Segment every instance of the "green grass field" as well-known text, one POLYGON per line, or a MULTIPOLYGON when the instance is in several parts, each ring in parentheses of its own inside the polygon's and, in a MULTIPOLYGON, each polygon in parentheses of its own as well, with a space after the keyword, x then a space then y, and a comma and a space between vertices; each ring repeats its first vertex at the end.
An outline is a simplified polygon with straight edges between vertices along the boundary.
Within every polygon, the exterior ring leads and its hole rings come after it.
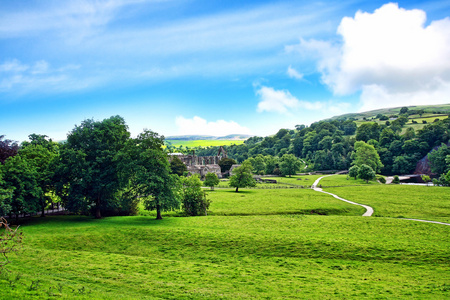
POLYGON ((365 204, 374 208, 374 216, 391 217, 413 218, 438 221, 450 223, 450 204, 449 189, 444 187, 424 186, 394 185, 370 185, 368 186, 353 186, 330 188, 326 188, 325 190, 347 199, 361 204, 365 204))
MULTIPOLYGON (((362 208, 339 201, 330 196, 307 189, 292 188, 275 190, 245 189, 236 194, 230 189, 219 189, 207 194, 212 201, 210 215, 201 217, 166 217, 158 222, 153 216, 111 217, 98 220, 81 216, 58 216, 42 218, 37 217, 27 221, 21 227, 25 237, 23 248, 18 255, 11 255, 10 271, 0 275, 0 299, 255 299, 448 299, 450 295, 450 226, 379 217, 360 217, 362 208), (317 215, 321 211, 328 215, 317 215)), ((425 186, 423 192, 412 186, 361 185, 326 189, 355 201, 362 201, 362 195, 380 194, 377 201, 382 201, 381 195, 392 195, 382 204, 373 203, 376 212, 384 206, 386 216, 400 208, 397 202, 409 202, 404 208, 407 213, 413 211, 414 201, 400 195, 428 195, 428 200, 417 201, 416 205, 424 218, 430 219, 442 212, 449 212, 447 190, 425 186)))
POLYGON ((180 147, 180 146, 193 148, 196 147, 201 147, 220 146, 224 146, 233 145, 231 144, 239 145, 244 143, 244 140, 167 140, 167 142, 169 142, 175 147, 180 147))

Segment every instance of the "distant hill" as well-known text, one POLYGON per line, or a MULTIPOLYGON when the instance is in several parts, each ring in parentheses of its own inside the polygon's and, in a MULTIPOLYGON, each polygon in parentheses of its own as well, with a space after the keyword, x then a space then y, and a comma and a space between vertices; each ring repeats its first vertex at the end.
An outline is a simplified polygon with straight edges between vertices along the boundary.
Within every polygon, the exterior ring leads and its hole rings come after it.
MULTIPOLYGON (((350 113, 332 117, 325 120, 332 120, 344 118, 349 119, 349 118, 360 119, 366 118, 367 119, 373 118, 379 114, 386 115, 397 115, 400 111, 403 106, 402 107, 386 108, 369 111, 358 113, 350 113)), ((425 113, 438 114, 450 114, 450 104, 441 104, 439 105, 434 105, 412 106, 404 106, 411 110, 424 110, 425 113)))
POLYGON ((203 135, 190 135, 170 136, 166 137, 166 140, 178 140, 182 141, 199 140, 245 140, 252 136, 251 135, 239 134, 230 134, 232 135, 222 136, 222 137, 203 135))

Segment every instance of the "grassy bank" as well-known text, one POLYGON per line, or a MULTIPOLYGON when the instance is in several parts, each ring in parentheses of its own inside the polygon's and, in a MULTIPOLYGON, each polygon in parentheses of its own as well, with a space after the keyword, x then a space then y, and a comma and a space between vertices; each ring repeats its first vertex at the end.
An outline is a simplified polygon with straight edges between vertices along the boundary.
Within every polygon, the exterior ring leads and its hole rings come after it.
POLYGON ((148 217, 115 217, 98 220, 82 217, 49 217, 44 220, 37 218, 23 226, 26 239, 22 254, 15 258, 10 267, 12 273, 0 279, 0 287, 3 299, 41 298, 114 299, 138 298, 143 299, 219 299, 271 298, 276 299, 299 298, 317 299, 368 298, 386 299, 399 298, 425 298, 444 299, 449 296, 450 271, 448 264, 449 228, 433 224, 425 224, 393 219, 334 216, 273 215, 269 216, 223 216, 188 218, 167 218, 159 222, 148 217), (19 279, 15 280, 16 274, 21 274, 19 279))

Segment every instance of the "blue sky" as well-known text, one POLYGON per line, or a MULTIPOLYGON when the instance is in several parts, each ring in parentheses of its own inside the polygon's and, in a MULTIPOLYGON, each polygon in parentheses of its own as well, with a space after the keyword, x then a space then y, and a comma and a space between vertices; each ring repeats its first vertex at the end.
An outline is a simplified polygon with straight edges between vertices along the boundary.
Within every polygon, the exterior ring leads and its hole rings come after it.
POLYGON ((395 3, 376 1, 198 1, 179 0, 40 1, 0 1, 0 135, 22 142, 31 133, 45 134, 56 140, 63 140, 74 125, 89 117, 98 121, 116 114, 124 117, 133 136, 147 128, 166 136, 192 134, 222 135, 240 133, 265 136, 274 133, 280 128, 293 128, 297 124, 306 124, 339 114, 388 107, 423 104, 450 103, 450 1, 406 1, 395 3))

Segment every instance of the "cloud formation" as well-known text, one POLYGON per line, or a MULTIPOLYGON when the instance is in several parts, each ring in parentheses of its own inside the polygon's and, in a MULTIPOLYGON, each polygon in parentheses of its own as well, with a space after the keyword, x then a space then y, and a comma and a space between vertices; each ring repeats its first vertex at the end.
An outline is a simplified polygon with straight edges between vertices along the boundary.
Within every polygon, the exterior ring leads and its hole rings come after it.
POLYGON ((231 134, 251 134, 251 130, 246 127, 240 125, 234 121, 216 120, 218 121, 208 121, 200 117, 195 116, 191 119, 184 118, 183 116, 177 116, 175 122, 178 129, 178 135, 202 135, 221 136, 225 136, 231 134))
POLYGON ((302 80, 304 76, 304 75, 300 73, 295 69, 291 67, 293 66, 289 66, 287 70, 287 73, 290 78, 299 79, 297 80, 302 80))
POLYGON ((276 112, 286 114, 291 110, 296 109, 303 108, 309 110, 314 110, 321 109, 324 105, 320 102, 314 102, 302 101, 291 95, 291 93, 287 90, 276 90, 271 87, 262 86, 256 91, 256 95, 260 97, 260 102, 258 103, 257 110, 259 112, 267 111, 268 112, 276 112))
POLYGON ((430 22, 429 26, 425 26, 426 18, 426 12, 417 9, 409 10, 399 8, 397 4, 389 3, 371 13, 358 11, 353 18, 349 17, 343 18, 336 32, 342 37, 342 44, 333 44, 328 42, 312 40, 301 40, 300 45, 286 47, 287 51, 299 51, 303 53, 314 52, 319 55, 317 68, 322 74, 322 81, 329 86, 336 95, 347 95, 357 92, 361 92, 361 110, 366 110, 382 107, 421 104, 435 104, 448 102, 448 94, 450 82, 450 18, 430 22))

